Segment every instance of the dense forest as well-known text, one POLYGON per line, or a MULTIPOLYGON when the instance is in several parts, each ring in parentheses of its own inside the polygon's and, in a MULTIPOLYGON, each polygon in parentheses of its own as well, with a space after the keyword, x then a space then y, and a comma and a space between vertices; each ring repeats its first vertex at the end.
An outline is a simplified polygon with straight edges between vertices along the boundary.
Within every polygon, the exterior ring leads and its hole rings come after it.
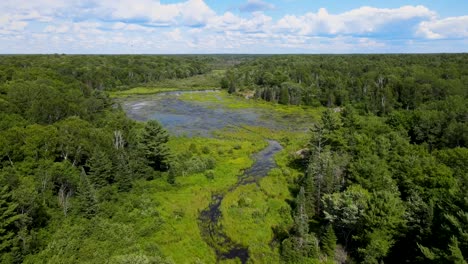
POLYGON ((43 263, 54 259, 53 247, 62 246, 46 244, 52 233, 47 230, 57 228, 57 223, 62 223, 71 217, 78 219, 91 219, 99 213, 103 215, 119 192, 125 192, 132 188, 132 182, 137 178, 151 179, 159 176, 170 168, 170 157, 166 144, 169 136, 156 121, 139 124, 127 118, 124 112, 109 99, 104 89, 114 89, 120 86, 146 82, 156 78, 180 78, 204 72, 208 66, 200 60, 176 57, 108 56, 5 56, 0 58, 1 85, 0 90, 0 174, 1 188, 0 192, 1 242, 1 263, 43 263), (31 260, 27 257, 40 251, 39 255, 31 260))
MULTIPOLYGON (((161 191, 178 188, 177 179, 191 173, 201 173, 212 181, 217 160, 208 139, 183 139, 181 144, 188 150, 179 156, 166 129, 157 121, 138 122, 128 118, 119 104, 108 93, 169 80, 181 81, 208 74, 213 70, 223 70, 218 85, 236 97, 268 102, 275 107, 326 108, 307 133, 307 143, 299 152, 287 153, 288 167, 299 172, 299 177, 289 177, 290 208, 281 211, 286 224, 274 227, 274 243, 268 246, 278 249, 283 263, 468 263, 468 54, 436 54, 431 55, 332 55, 236 56, 218 55, 164 56, 134 55, 104 56, 36 55, 0 57, 0 263, 149 263, 172 263, 171 257, 160 252, 159 244, 145 241, 148 235, 161 225, 162 213, 150 209, 149 201, 137 199, 140 183, 162 179, 168 185, 157 185, 161 191), (151 217, 141 229, 129 227, 135 218, 151 217), (125 208, 127 213, 121 213, 117 208, 125 208)), ((218 149, 216 154, 235 161, 246 146, 237 144, 227 151, 218 149)), ((199 259, 187 259, 185 263, 204 263, 199 259)), ((185 218, 184 214, 176 210, 175 219, 185 218)), ((285 150, 289 141, 282 140, 285 150)))
POLYGON ((323 113, 321 121, 312 127, 308 158, 301 161, 305 174, 297 183, 294 204, 294 227, 287 233, 282 245, 284 260, 291 263, 310 263, 311 259, 317 259, 325 253, 329 258, 344 258, 343 250, 351 254, 356 261, 366 263, 429 263, 466 263, 468 256, 468 121, 468 55, 438 55, 273 56, 243 63, 229 70, 222 81, 222 86, 232 93, 249 94, 268 101, 289 105, 326 106, 330 109, 323 113))

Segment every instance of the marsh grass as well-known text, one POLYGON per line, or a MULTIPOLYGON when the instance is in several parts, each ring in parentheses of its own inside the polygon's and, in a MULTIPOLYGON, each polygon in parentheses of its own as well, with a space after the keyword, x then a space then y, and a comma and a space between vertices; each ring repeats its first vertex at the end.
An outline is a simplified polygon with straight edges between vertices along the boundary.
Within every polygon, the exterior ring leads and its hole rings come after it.
MULTIPOLYGON (((227 235, 235 242, 248 248, 250 257, 249 263, 279 263, 279 241, 275 238, 274 229, 288 230, 292 223, 291 212, 287 201, 292 198, 288 187, 301 175, 300 171, 290 166, 295 151, 306 147, 308 138, 307 130, 272 128, 257 126, 233 125, 224 129, 216 131, 213 138, 199 137, 172 137, 168 145, 175 155, 209 157, 215 160, 215 166, 208 171, 177 175, 175 185, 168 184, 164 176, 150 181, 137 181, 131 192, 125 195, 133 198, 135 204, 140 199, 147 209, 131 210, 132 220, 126 217, 125 207, 119 208, 115 213, 122 222, 132 226, 132 231, 145 236, 137 240, 135 247, 140 247, 143 252, 147 252, 147 248, 157 247, 163 255, 171 259, 176 263, 216 263, 215 251, 204 241, 198 223, 200 212, 209 206, 214 193, 226 193, 220 207, 222 217, 219 223, 227 235), (229 189, 237 183, 244 170, 253 165, 252 155, 268 145, 266 139, 278 140, 285 148, 276 154, 275 159, 278 167, 270 171, 267 176, 255 183, 242 185, 230 192, 229 189), (157 228, 151 226, 158 222, 157 228)), ((306 126, 318 119, 320 110, 296 106, 277 105, 231 95, 222 91, 214 93, 199 93, 181 94, 178 98, 214 107, 227 107, 233 109, 253 108, 253 111, 267 112, 275 118, 284 116, 285 122, 292 118, 291 127, 298 121, 306 126)), ((149 87, 142 87, 128 93, 146 92, 149 87)), ((239 263, 238 260, 227 260, 220 263, 239 263)), ((153 88, 165 92, 164 88, 153 88)))
MULTIPOLYGON (((304 144, 303 139, 296 133, 282 132, 275 134, 275 138, 285 140, 295 145, 286 148, 275 157, 279 167, 273 170, 257 184, 242 185, 232 192, 227 193, 230 187, 237 183, 239 175, 253 164, 252 154, 266 147, 268 143, 262 139, 273 135, 268 129, 250 127, 233 134, 219 132, 219 138, 199 138, 173 137, 169 144, 175 155, 196 152, 192 155, 209 156, 216 160, 216 165, 211 171, 213 178, 209 180, 204 173, 199 173, 177 176, 175 185, 169 185, 164 177, 150 181, 137 181, 131 193, 125 195, 133 198, 128 200, 138 205, 139 209, 130 209, 132 205, 124 206, 114 213, 117 219, 132 226, 132 231, 146 235, 137 241, 137 245, 144 248, 158 245, 158 249, 176 263, 216 263, 215 251, 204 241, 199 229, 198 222, 199 213, 210 205, 212 193, 226 193, 221 208, 223 216, 220 222, 228 236, 235 241, 248 247, 252 263, 277 263, 279 259, 279 246, 274 240, 273 228, 279 226, 289 226, 291 222, 289 207, 285 200, 291 198, 287 186, 299 174, 287 166, 290 152, 298 145, 304 144), (151 228, 155 221, 159 224, 157 228, 151 228), (126 210, 130 210, 130 216, 126 216, 126 210)), ((220 263, 236 263, 235 259, 220 263)), ((122 196, 122 201, 127 200, 122 196)))

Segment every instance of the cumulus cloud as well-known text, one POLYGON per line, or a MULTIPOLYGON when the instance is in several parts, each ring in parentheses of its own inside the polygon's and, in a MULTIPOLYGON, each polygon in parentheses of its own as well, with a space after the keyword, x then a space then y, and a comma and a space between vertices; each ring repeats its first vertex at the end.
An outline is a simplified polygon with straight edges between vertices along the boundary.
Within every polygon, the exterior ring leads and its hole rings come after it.
POLYGON ((275 6, 274 5, 261 0, 248 0, 247 3, 244 4, 239 7, 239 10, 242 12, 256 12, 270 10, 275 8, 275 6))
POLYGON ((428 21, 424 21, 420 23, 417 32, 417 34, 423 37, 430 39, 455 38, 468 38, 468 16, 461 16, 459 17, 453 17, 442 19, 436 19, 428 21))
POLYGON ((105 14, 112 19, 119 20, 128 20, 143 21, 159 25, 166 25, 181 24, 189 26, 199 25, 203 25, 209 17, 215 16, 215 12, 202 0, 190 0, 183 2, 171 4, 161 4, 160 1, 146 0, 104 0, 99 2, 98 6, 94 10, 94 14, 105 14))
POLYGON ((279 18, 274 18, 262 12, 276 7, 263 0, 249 0, 233 12, 217 13, 202 0, 181 0, 177 2, 166 3, 156 0, 82 0, 76 1, 46 0, 24 1, 2 0, 0 4, 0 34, 2 38, 0 50, 15 52, 23 48, 24 52, 69 52, 102 53, 182 53, 187 52, 204 53, 221 52, 242 53, 338 52, 401 52, 402 47, 410 51, 413 46, 417 52, 421 52, 420 47, 430 47, 423 44, 437 38, 439 43, 447 43, 452 39, 456 39, 457 43, 449 46, 453 52, 452 45, 467 44, 468 32, 468 16, 445 18, 439 18, 436 12, 423 6, 404 6, 397 8, 378 8, 364 6, 340 13, 333 13, 324 8, 306 13, 285 15, 279 18))
POLYGON ((177 28, 172 31, 165 33, 165 35, 169 40, 176 41, 181 41, 183 38, 181 32, 182 31, 178 28, 177 28))
POLYGON ((0 17, 0 34, 3 35, 16 34, 24 30, 28 24, 28 22, 16 19, 13 17, 8 15, 4 15, 0 17))
POLYGON ((288 15, 279 20, 277 24, 277 28, 284 31, 289 31, 304 35, 309 35, 328 34, 332 35, 343 34, 367 34, 377 32, 387 25, 397 22, 407 21, 415 19, 427 19, 435 16, 434 12, 423 6, 405 6, 395 9, 384 9, 369 7, 363 7, 339 14, 329 14, 325 8, 320 8, 317 13, 309 12, 302 16, 288 15))

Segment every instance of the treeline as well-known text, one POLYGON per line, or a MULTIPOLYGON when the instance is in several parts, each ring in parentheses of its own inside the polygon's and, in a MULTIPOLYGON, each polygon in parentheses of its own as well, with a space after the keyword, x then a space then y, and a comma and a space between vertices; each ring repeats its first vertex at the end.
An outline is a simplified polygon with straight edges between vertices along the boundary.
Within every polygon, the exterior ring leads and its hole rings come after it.
POLYGON ((406 131, 390 118, 382 118, 374 116, 359 116, 353 107, 348 106, 338 114, 328 109, 323 115, 321 121, 312 127, 310 145, 310 158, 305 160, 305 175, 296 183, 297 197, 294 202, 294 225, 282 243, 282 256, 285 263, 309 263, 322 261, 343 263, 347 262, 370 263, 466 263, 468 256, 468 193, 468 148, 454 148, 434 149, 430 152, 426 142, 419 145, 411 144, 406 131))
MULTIPOLYGON (((144 81, 158 71, 165 78, 197 74, 205 69, 195 59, 189 63, 179 63, 186 58, 164 58, 128 56, 2 56, 0 63, 0 263, 43 263, 51 261, 55 263, 72 263, 93 260, 98 256, 79 252, 81 247, 73 246, 84 242, 94 228, 104 225, 112 212, 120 193, 129 191, 136 179, 149 179, 168 175, 172 158, 166 143, 169 139, 167 132, 155 120, 142 124, 128 119, 123 111, 109 99, 103 89, 144 81), (141 67, 150 67, 152 62, 160 68, 140 74, 141 67), (128 66, 131 60, 134 66, 128 66)), ((154 247, 151 251, 128 252, 113 260, 114 263, 128 263, 138 253, 138 258, 159 263, 163 261, 154 247)), ((99 245, 105 233, 102 229, 92 245, 101 258, 110 258, 99 245)), ((123 251, 129 245, 121 245, 123 251)))
POLYGON ((467 114, 468 110, 468 54, 441 54, 439 55, 299 55, 262 57, 255 60, 242 63, 228 71, 220 84, 231 93, 238 92, 254 91, 254 96, 264 100, 284 104, 334 107, 338 109, 347 105, 351 105, 363 114, 375 114, 381 116, 392 115, 394 121, 408 130, 412 142, 417 143, 428 142, 433 148, 467 146, 468 138, 467 114))
POLYGON ((221 84, 230 92, 247 95, 281 104, 328 106, 320 121, 311 128, 311 137, 307 157, 296 157, 292 164, 303 166, 304 176, 293 184, 295 199, 292 203, 294 224, 285 232, 276 229, 277 239, 281 241, 281 252, 284 263, 386 263, 466 263, 468 258, 468 148, 468 60, 465 54, 453 55, 360 55, 338 56, 272 56, 241 64, 228 71, 221 84))
POLYGON ((60 79, 66 83, 77 81, 86 85, 87 88, 102 90, 125 89, 131 86, 151 83, 167 79, 172 79, 185 78, 196 75, 205 73, 211 70, 212 64, 216 61, 215 57, 190 55, 184 56, 129 55, 60 55, 34 55, 12 56, 0 56, 0 83, 9 81, 20 80, 28 80, 32 81, 36 79, 38 74, 50 80, 60 79))
POLYGON ((440 55, 298 55, 262 57, 255 60, 242 63, 229 70, 222 82, 222 86, 232 92, 247 90, 255 90, 256 97, 266 100, 283 104, 306 105, 342 106, 351 103, 369 112, 380 114, 390 113, 394 109, 414 109, 426 102, 436 100, 442 100, 450 96, 466 96, 468 81, 468 54, 442 54, 440 55))

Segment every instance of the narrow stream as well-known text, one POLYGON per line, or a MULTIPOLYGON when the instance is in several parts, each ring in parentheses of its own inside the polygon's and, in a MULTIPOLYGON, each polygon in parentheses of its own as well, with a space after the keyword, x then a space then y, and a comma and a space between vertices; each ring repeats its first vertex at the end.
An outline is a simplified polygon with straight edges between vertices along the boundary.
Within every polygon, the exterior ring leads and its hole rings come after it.
MULTIPOLYGON (((199 216, 199 226, 203 237, 208 244, 216 251, 217 261, 224 259, 232 259, 239 258, 242 263, 245 264, 249 257, 248 248, 234 242, 226 235, 221 224, 219 222, 221 215, 220 206, 225 194, 213 194, 210 206, 201 212, 199 216)), ((228 192, 232 192, 239 186, 258 182, 261 178, 267 175, 270 170, 277 166, 273 158, 275 154, 283 149, 281 145, 276 141, 272 140, 268 140, 269 145, 264 149, 254 155, 255 163, 240 176, 237 183, 228 190, 228 192)))

